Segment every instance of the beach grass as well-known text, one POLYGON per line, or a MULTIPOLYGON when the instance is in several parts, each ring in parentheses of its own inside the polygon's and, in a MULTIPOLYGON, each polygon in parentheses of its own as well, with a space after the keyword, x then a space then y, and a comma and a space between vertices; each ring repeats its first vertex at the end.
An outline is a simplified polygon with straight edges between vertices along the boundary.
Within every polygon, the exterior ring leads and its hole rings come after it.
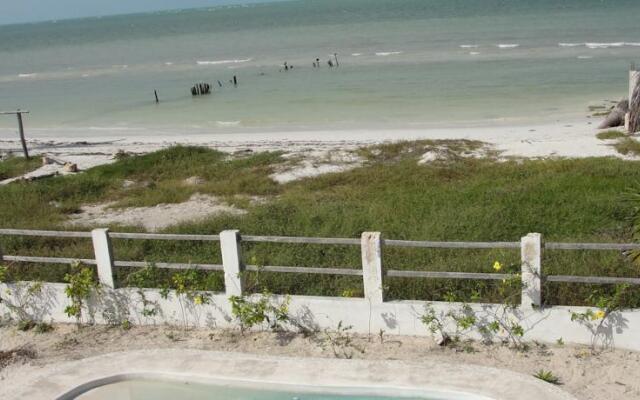
POLYGON ((606 130, 608 131, 604 131, 597 133, 596 137, 601 140, 612 140, 622 138, 626 136, 625 133, 622 132, 618 130, 606 130))
POLYGON ((28 159, 21 157, 8 157, 10 158, 0 161, 0 181, 16 177, 32 171, 38 168, 41 164, 41 160, 38 158, 32 158, 28 159))
POLYGON ((640 142, 630 137, 625 137, 627 138, 620 139, 614 146, 616 150, 622 155, 635 156, 640 156, 640 142))
MULTIPOLYGON (((66 216, 86 203, 108 200, 118 201, 118 206, 150 205, 168 201, 182 201, 195 191, 224 196, 261 196, 269 200, 249 206, 247 215, 217 215, 195 223, 185 223, 165 230, 174 233, 215 234, 226 229, 239 229, 243 234, 358 238, 363 231, 380 231, 389 239, 449 241, 517 241, 529 232, 543 232, 546 241, 579 242, 631 242, 634 207, 625 196, 640 179, 640 162, 606 158, 531 160, 501 160, 469 157, 482 143, 463 141, 423 141, 379 145, 359 150, 365 165, 346 172, 328 174, 279 186, 268 177, 284 161, 280 153, 263 153, 233 158, 217 151, 192 147, 177 147, 142 156, 131 157, 72 177, 57 177, 29 183, 17 183, 0 188, 2 227, 53 229, 65 228, 66 216), (436 147, 448 157, 443 161, 418 164, 423 151, 436 147), (207 181, 199 187, 179 186, 183 178, 198 175, 207 181), (125 179, 154 182, 129 192, 122 185, 125 179)), ((510 273, 520 271, 520 250, 415 249, 384 247, 384 262, 388 269, 482 272, 492 272, 493 261, 500 261, 510 273)), ((360 249, 356 246, 327 246, 298 244, 242 243, 246 264, 360 268, 360 249)), ((459 300, 500 302, 504 295, 495 282, 387 278, 389 299, 459 300)), ((362 282, 360 277, 263 273, 248 273, 249 290, 288 294, 362 296, 362 282)), ((217 243, 113 240, 117 260, 190 263, 221 263, 220 251, 217 243)), ((613 276, 638 276, 638 268, 618 251, 545 251, 543 263, 546 274, 613 276)), ((0 245, 6 254, 37 255, 92 258, 91 241, 83 239, 0 237, 0 245)), ((609 293, 610 286, 546 283, 544 303, 573 305, 594 304, 594 293, 609 293)), ((68 267, 23 265, 9 265, 10 279, 43 279, 60 282, 68 267)), ((222 273, 200 273, 200 289, 223 291, 222 273)), ((170 271, 156 271, 149 285, 169 284, 170 271)), ((127 285, 136 269, 117 268, 117 282, 127 285)), ((640 292, 633 292, 627 303, 640 305, 640 292)), ((116 231, 141 231, 136 227, 111 226, 116 231)))

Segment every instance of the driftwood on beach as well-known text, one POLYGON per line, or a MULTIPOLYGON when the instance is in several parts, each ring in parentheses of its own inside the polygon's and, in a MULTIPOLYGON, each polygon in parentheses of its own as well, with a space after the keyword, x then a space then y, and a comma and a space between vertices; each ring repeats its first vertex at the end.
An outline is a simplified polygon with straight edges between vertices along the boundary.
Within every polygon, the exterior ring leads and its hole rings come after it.
POLYGON ((625 122, 625 116, 629 110, 629 102, 627 99, 623 99, 615 106, 613 110, 607 115, 605 119, 598 127, 599 129, 603 129, 621 126, 623 126, 625 122))
POLYGON ((191 89, 191 92, 193 96, 203 95, 207 95, 211 93, 211 88, 210 84, 206 83, 197 83, 199 84, 195 84, 191 89))

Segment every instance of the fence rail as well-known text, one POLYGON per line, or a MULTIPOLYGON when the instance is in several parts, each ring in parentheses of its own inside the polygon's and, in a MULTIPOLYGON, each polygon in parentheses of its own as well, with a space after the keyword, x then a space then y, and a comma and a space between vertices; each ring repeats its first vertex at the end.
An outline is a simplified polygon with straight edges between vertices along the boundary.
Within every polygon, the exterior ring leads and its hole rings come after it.
POLYGON ((542 253, 544 249, 555 250, 578 250, 623 251, 640 249, 640 244, 632 243, 619 244, 611 243, 544 243, 540 234, 534 233, 527 235, 518 242, 457 242, 384 240, 378 232, 365 232, 360 239, 271 236, 241 236, 238 231, 225 231, 218 235, 123 233, 112 233, 105 229, 96 229, 90 232, 0 229, 0 236, 17 236, 71 238, 91 238, 93 243, 95 259, 83 259, 13 255, 3 255, 0 248, 0 260, 23 263, 66 264, 77 262, 96 266, 101 284, 114 288, 114 267, 146 267, 147 262, 114 260, 111 239, 187 241, 220 242, 223 264, 153 263, 157 268, 170 269, 182 269, 195 268, 203 270, 224 272, 227 295, 242 295, 244 290, 244 271, 260 271, 274 273, 291 273, 348 276, 363 276, 365 298, 376 303, 384 302, 383 280, 388 277, 404 278, 491 280, 501 280, 509 278, 509 274, 400 270, 384 270, 382 259, 382 248, 386 246, 416 248, 459 249, 520 249, 522 262, 521 275, 523 283, 521 307, 540 307, 542 303, 542 281, 589 284, 622 284, 640 285, 640 277, 634 278, 589 276, 544 275, 542 267, 542 253), (362 254, 362 268, 276 266, 245 265, 242 260, 241 242, 360 246, 362 254))

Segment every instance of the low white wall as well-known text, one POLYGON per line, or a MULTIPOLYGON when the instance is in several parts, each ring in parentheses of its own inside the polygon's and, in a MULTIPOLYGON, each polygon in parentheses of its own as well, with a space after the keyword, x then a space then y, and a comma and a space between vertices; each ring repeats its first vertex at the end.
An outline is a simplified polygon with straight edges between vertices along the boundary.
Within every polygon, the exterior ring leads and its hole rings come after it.
MULTIPOLYGON (((393 301, 377 303, 364 299, 326 297, 290 296, 289 313, 296 325, 315 330, 335 329, 339 323, 352 327, 352 332, 377 335, 383 329, 385 334, 406 335, 432 335, 421 321, 426 305, 430 304, 438 315, 461 309, 461 303, 409 301, 393 301)), ((171 324, 205 328, 237 328, 238 324, 231 312, 231 306, 226 295, 211 293, 209 304, 197 305, 170 292, 166 299, 162 297, 159 290, 147 289, 143 291, 150 308, 155 306, 156 316, 143 316, 143 303, 137 289, 129 288, 115 289, 103 288, 100 295, 93 299, 83 313, 83 321, 100 324, 118 324, 125 320, 141 325, 171 324)), ((562 338, 563 342, 589 345, 595 342, 599 346, 603 345, 640 351, 640 310, 617 312, 610 315, 594 333, 580 323, 571 321, 571 312, 585 312, 587 307, 554 307, 542 310, 522 307, 508 313, 510 319, 520 324, 525 330, 524 340, 553 343, 562 338)), ((72 323, 76 320, 67 316, 64 311, 69 302, 64 292, 65 284, 45 283, 36 301, 30 301, 26 306, 29 314, 39 320, 63 323, 72 323)), ((478 320, 489 319, 504 308, 500 305, 488 304, 471 304, 478 320)), ((24 300, 23 292, 24 283, 0 285, 4 297, 11 297, 13 302, 24 300), (12 294, 7 296, 7 289, 12 294)), ((0 303, 0 314, 10 313, 7 305, 0 303)), ((274 302, 283 301, 284 297, 275 295, 274 302)), ((478 332, 471 336, 476 339, 482 339, 478 332)))

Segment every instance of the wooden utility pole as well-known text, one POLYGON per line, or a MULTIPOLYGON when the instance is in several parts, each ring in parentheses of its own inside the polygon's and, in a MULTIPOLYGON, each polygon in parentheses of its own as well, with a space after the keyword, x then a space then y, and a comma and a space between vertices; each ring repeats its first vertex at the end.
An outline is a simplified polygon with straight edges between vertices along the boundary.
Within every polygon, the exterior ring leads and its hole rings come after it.
POLYGON ((28 114, 29 111, 16 110, 18 111, 4 112, 0 112, 0 115, 7 115, 14 114, 17 116, 19 132, 22 146, 25 159, 30 159, 25 139, 23 123, 22 114, 28 114))

